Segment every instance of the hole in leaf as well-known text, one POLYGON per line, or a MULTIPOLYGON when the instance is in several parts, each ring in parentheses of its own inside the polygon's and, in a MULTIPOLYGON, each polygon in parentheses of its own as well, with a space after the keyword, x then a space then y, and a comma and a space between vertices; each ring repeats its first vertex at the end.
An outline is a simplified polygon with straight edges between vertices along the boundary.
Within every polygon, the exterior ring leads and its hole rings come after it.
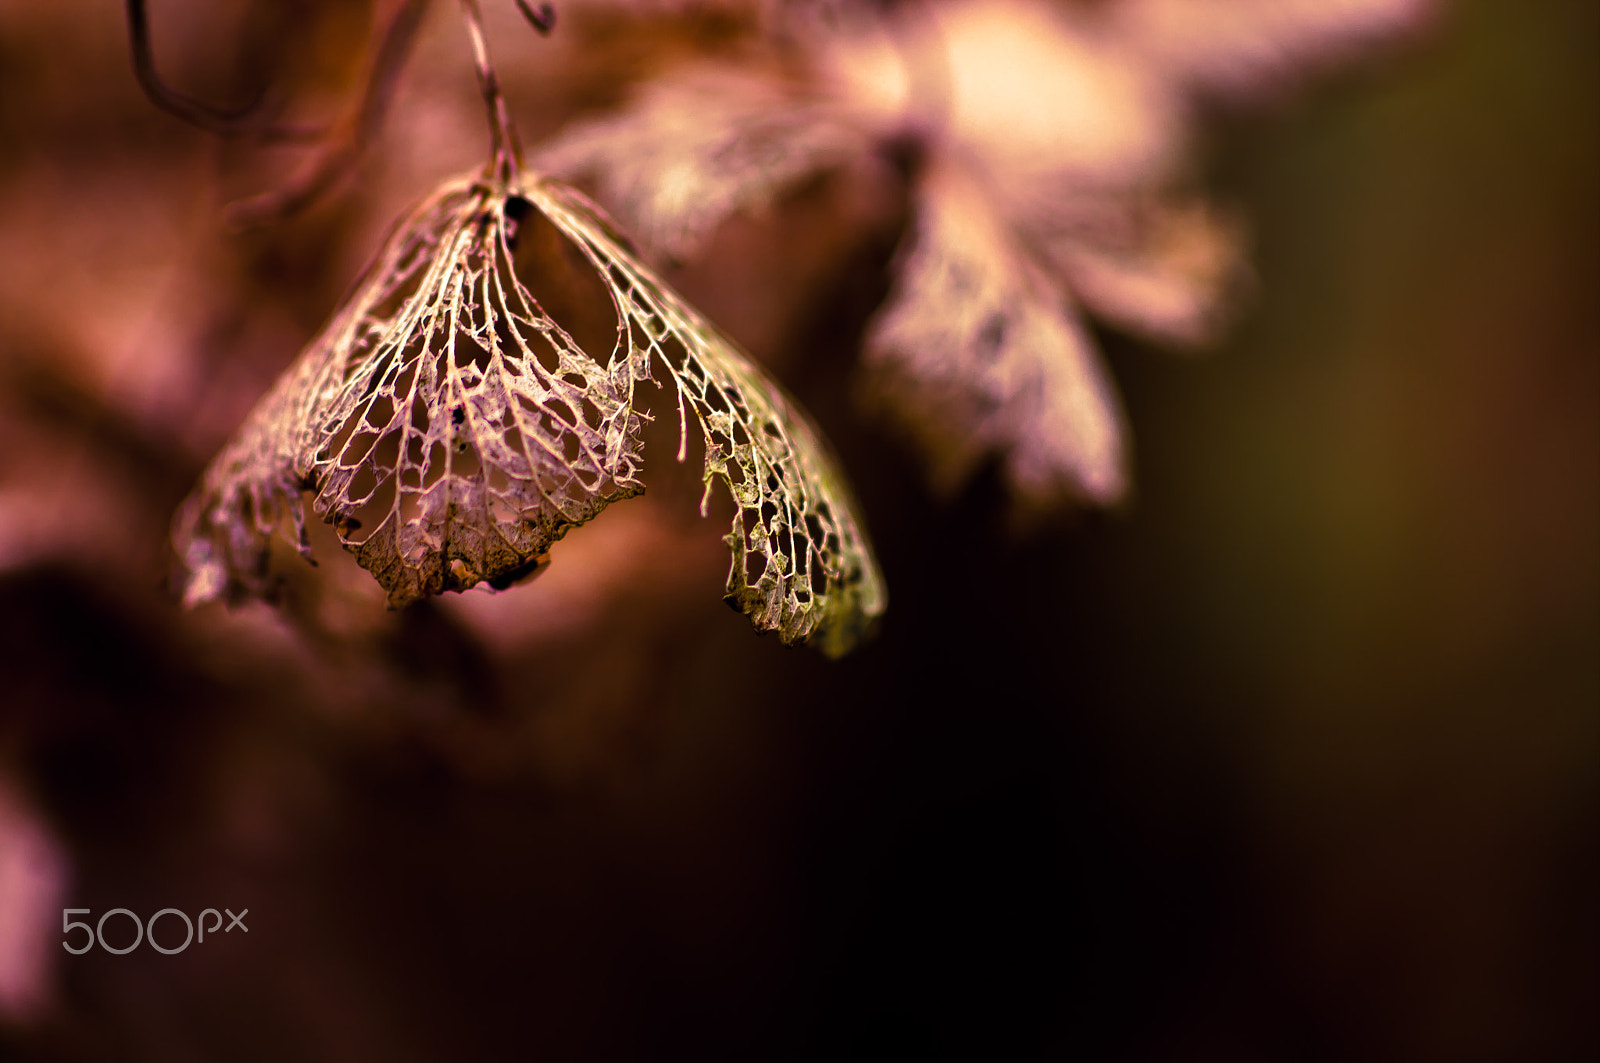
POLYGON ((370 466, 362 468, 353 476, 346 489, 346 496, 352 503, 363 504, 378 485, 377 472, 370 466))
POLYGON ((811 567, 812 577, 812 583, 818 595, 825 595, 828 591, 831 584, 831 578, 826 567, 823 563, 820 555, 816 555, 811 567))
POLYGON ((331 460, 333 454, 342 454, 350 438, 354 432, 359 422, 352 418, 339 425, 329 424, 324 430, 332 433, 325 446, 318 450, 315 457, 316 462, 325 462, 331 460))
POLYGON ((456 452, 451 456, 450 471, 452 476, 464 480, 478 480, 482 469, 482 464, 477 449, 463 440, 457 446, 456 452))
POLYGON ((375 428, 380 429, 387 427, 392 419, 394 411, 394 405, 391 399, 386 395, 379 395, 370 402, 363 418, 367 424, 375 428))
POLYGON ((421 348, 420 341, 415 341, 408 346, 408 354, 393 384, 393 393, 398 396, 409 397, 413 390, 420 360, 421 348), (417 350, 409 350, 413 347, 420 348, 417 350))
POLYGON ((448 457, 443 443, 435 440, 429 448, 427 459, 423 468, 423 488, 430 488, 444 475, 447 468, 448 457))
MULTIPOLYGON (((583 252, 560 232, 540 211, 530 209, 518 220, 516 246, 512 261, 513 278, 507 278, 508 289, 514 281, 536 295, 538 307, 570 336, 573 342, 592 359, 603 364, 609 362, 618 341, 618 316, 609 290, 583 252)), ((512 296, 510 300, 514 309, 520 301, 512 296)), ((557 366, 547 363, 547 368, 554 371, 557 366)))
POLYGON ((561 422, 563 427, 573 426, 577 425, 577 419, 569 406, 560 400, 551 398, 545 401, 544 407, 550 414, 561 422))
POLYGON ((491 356, 489 350, 473 336, 463 331, 458 331, 455 337, 454 348, 454 364, 457 369, 475 369, 480 374, 487 370, 491 356))
POLYGON ((334 523, 342 539, 352 544, 359 544, 365 541, 382 526, 394 508, 396 487, 393 477, 385 476, 379 483, 370 467, 359 472, 356 479, 369 478, 364 491, 358 493, 353 490, 349 493, 353 499, 360 499, 370 492, 370 498, 341 513, 334 523))
POLYGON ((338 464, 342 467, 353 468, 364 460, 371 451, 379 437, 375 432, 362 432, 352 437, 348 444, 341 451, 338 464))
POLYGON ((504 231, 508 249, 514 252, 518 244, 520 223, 533 209, 532 202, 518 194, 507 198, 504 205, 505 226, 504 231))

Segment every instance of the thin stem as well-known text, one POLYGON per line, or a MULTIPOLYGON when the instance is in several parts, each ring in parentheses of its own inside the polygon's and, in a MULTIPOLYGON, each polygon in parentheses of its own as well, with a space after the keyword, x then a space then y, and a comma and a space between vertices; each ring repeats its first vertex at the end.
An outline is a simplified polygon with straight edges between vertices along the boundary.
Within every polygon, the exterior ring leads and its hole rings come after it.
POLYGON ((491 166, 497 180, 508 181, 524 166, 519 138, 513 126, 494 70, 489 58, 481 23, 481 14, 477 0, 461 0, 462 10, 472 44, 481 93, 487 107, 492 136, 493 157, 491 166))

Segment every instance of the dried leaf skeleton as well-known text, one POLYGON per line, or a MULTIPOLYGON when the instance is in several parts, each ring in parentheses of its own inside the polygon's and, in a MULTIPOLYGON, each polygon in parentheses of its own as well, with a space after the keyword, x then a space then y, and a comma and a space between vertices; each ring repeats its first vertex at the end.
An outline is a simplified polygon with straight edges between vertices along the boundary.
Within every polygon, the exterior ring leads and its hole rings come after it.
POLYGON ((542 562, 554 542, 613 503, 643 491, 640 386, 672 380, 682 437, 691 412, 704 437, 704 488, 721 480, 734 500, 726 597, 761 630, 838 655, 854 646, 887 604, 883 581, 847 484, 819 431, 774 381, 645 266, 594 204, 570 187, 526 170, 487 56, 474 0, 462 0, 494 136, 493 156, 484 169, 446 180, 400 221, 345 303, 246 419, 175 516, 173 536, 181 593, 188 604, 271 594, 269 559, 273 534, 286 533, 309 560, 302 495, 311 492, 313 514, 334 526, 344 547, 385 587, 391 607, 483 583, 500 589, 542 562), (575 248, 609 294, 617 336, 611 351, 586 350, 519 278, 516 255, 525 229, 541 220, 575 248))

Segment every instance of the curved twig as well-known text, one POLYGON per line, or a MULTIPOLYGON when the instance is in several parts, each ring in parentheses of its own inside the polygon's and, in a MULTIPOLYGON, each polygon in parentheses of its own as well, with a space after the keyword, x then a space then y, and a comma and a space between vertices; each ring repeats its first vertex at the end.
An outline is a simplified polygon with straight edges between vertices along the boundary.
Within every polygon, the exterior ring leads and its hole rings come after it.
POLYGON ((175 90, 162 81, 155 69, 145 0, 127 0, 125 5, 135 76, 146 96, 156 107, 194 126, 223 137, 250 136, 279 140, 298 140, 315 138, 325 131, 317 127, 271 123, 251 118, 259 109, 265 93, 258 94, 254 100, 237 108, 227 109, 213 107, 175 90))
POLYGON ((294 213, 309 204, 354 165, 379 131, 424 16, 429 0, 406 0, 387 25, 373 62, 357 111, 334 126, 330 138, 319 155, 279 189, 234 202, 227 209, 227 220, 233 228, 249 228, 294 213))
POLYGON ((234 202, 227 209, 228 221, 233 228, 250 227, 291 214, 309 204, 354 165, 380 128, 423 19, 429 0, 403 0, 385 29, 366 80, 359 105, 352 114, 329 126, 315 126, 266 122, 256 117, 261 98, 237 109, 215 108, 169 87, 155 71, 145 0, 124 0, 135 76, 153 105, 197 127, 223 137, 248 137, 263 141, 325 141, 319 153, 282 188, 234 202))

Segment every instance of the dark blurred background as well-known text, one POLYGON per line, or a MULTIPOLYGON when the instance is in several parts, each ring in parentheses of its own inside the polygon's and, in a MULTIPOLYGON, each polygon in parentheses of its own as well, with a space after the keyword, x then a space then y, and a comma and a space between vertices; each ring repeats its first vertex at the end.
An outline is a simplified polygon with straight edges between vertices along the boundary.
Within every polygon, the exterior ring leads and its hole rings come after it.
MULTIPOLYGON (((992 470, 948 502, 929 495, 916 457, 849 405, 852 350, 887 286, 896 226, 818 252, 778 313, 756 283, 786 276, 777 221, 746 223, 722 267, 682 272, 684 288, 782 374, 836 442, 863 503, 892 594, 878 639, 841 663, 760 638, 721 604, 722 530, 666 496, 622 504, 557 548, 549 575, 503 596, 466 595, 388 615, 369 579, 320 546, 323 567, 293 575, 291 609, 179 610, 164 593, 166 521, 209 457, 330 312, 390 218, 438 179, 476 164, 486 145, 453 4, 436 4, 380 141, 341 187, 286 223, 227 233, 221 204, 282 180, 303 152, 218 141, 152 109, 132 80, 120 4, 0 2, 0 1056, 23 1059, 659 1059, 1566 1060, 1600 1050, 1595 899, 1600 893, 1600 525, 1597 6, 1587 2, 1450 4, 1427 35, 1249 118, 1218 118, 1204 152, 1207 188, 1251 220, 1256 301, 1218 351, 1179 360, 1108 332, 1098 337, 1122 390, 1135 443, 1137 498, 1123 513, 1070 516, 1020 532, 992 470), (175 955, 60 952, 56 919, 67 909, 249 908, 248 926, 175 955)), ((236 102, 267 81, 330 114, 349 96, 373 13, 364 3, 160 4, 151 7, 165 73, 197 96, 236 102)), ((555 36, 495 46, 527 140, 609 100, 663 48, 713 46, 730 28, 566 12, 555 36)))

